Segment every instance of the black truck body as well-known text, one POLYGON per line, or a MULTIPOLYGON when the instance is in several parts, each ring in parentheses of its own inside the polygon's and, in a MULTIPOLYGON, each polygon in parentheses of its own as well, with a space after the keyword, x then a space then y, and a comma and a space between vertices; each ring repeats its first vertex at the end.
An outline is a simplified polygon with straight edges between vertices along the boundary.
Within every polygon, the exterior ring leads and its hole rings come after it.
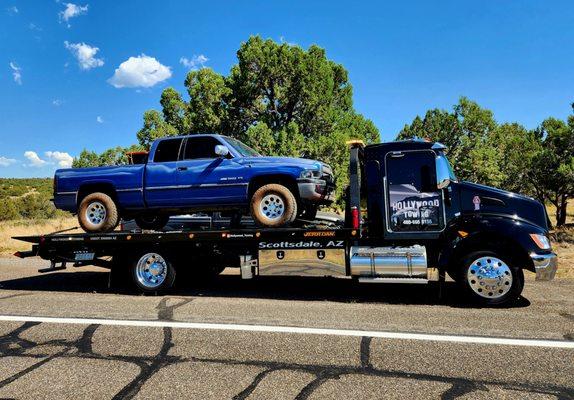
POLYGON ((480 185, 457 181, 444 154, 444 145, 419 140, 363 145, 357 142, 350 143, 349 187, 346 198, 345 220, 342 226, 308 224, 303 227, 278 229, 235 228, 157 232, 120 231, 98 234, 70 234, 62 233, 16 238, 33 244, 32 250, 15 254, 21 257, 36 256, 52 261, 51 271, 64 267, 66 263, 104 266, 116 271, 129 271, 134 282, 142 291, 153 292, 167 290, 173 285, 177 271, 184 268, 198 275, 215 275, 227 267, 240 267, 242 278, 249 279, 261 275, 303 275, 349 277, 365 282, 427 283, 444 279, 445 274, 450 275, 470 298, 487 305, 508 303, 519 297, 524 283, 523 270, 534 272, 538 281, 554 279, 558 261, 549 244, 547 214, 542 204, 528 197, 480 185))

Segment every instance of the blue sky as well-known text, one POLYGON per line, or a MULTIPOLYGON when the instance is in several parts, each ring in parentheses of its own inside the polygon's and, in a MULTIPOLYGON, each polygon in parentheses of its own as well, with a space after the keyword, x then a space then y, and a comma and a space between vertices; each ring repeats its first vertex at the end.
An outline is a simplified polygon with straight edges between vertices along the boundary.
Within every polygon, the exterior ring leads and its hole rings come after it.
POLYGON ((498 121, 517 121, 532 129, 549 116, 564 118, 571 113, 570 103, 574 101, 574 3, 570 1, 407 1, 395 2, 283 1, 165 1, 160 2, 87 0, 71 3, 52 1, 0 0, 0 177, 50 176, 58 165, 65 165, 84 148, 100 151, 116 145, 126 146, 133 143, 145 110, 158 107, 160 92, 169 85, 183 91, 183 81, 188 70, 204 65, 226 75, 235 61, 235 53, 241 42, 254 34, 307 47, 312 43, 326 48, 328 57, 342 64, 349 70, 354 92, 355 108, 378 125, 383 140, 391 140, 403 125, 428 109, 436 107, 450 109, 462 94, 493 110, 498 121))

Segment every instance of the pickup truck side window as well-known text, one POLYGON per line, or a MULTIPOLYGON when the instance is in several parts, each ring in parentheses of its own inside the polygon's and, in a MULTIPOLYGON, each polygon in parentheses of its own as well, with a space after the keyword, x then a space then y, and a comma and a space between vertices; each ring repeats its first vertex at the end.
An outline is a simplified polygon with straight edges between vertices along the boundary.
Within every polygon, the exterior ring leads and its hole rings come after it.
POLYGON ((187 140, 184 156, 184 160, 201 159, 210 159, 217 158, 217 155, 215 153, 215 146, 222 144, 214 138, 210 137, 188 137, 187 140))
POLYGON ((180 146, 181 148, 182 138, 178 138, 176 139, 169 139, 163 140, 159 143, 154 156, 154 162, 167 162, 178 161, 180 146))
POLYGON ((411 152, 389 153, 386 158, 388 193, 388 221, 390 230, 394 232, 417 231, 440 231, 443 227, 443 207, 441 194, 436 185, 435 157, 433 152, 427 151, 411 151, 411 152))

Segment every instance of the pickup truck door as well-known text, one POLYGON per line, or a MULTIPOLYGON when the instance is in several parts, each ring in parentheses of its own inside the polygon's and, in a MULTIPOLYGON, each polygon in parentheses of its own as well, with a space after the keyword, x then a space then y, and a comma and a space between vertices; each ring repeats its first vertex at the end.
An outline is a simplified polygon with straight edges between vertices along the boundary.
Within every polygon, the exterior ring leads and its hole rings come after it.
POLYGON ((177 163, 178 183, 181 195, 178 200, 178 206, 185 207, 217 206, 236 205, 246 203, 248 182, 245 178, 246 167, 235 161, 231 155, 227 157, 221 157, 215 154, 215 145, 225 145, 214 137, 204 136, 191 137, 186 139, 182 160, 177 163))
POLYGON ((183 142, 182 138, 166 139, 159 142, 153 154, 153 159, 148 161, 146 165, 145 180, 145 188, 144 193, 147 206, 151 208, 158 207, 166 207, 173 206, 173 200, 179 196, 179 188, 177 185, 177 165, 183 142))

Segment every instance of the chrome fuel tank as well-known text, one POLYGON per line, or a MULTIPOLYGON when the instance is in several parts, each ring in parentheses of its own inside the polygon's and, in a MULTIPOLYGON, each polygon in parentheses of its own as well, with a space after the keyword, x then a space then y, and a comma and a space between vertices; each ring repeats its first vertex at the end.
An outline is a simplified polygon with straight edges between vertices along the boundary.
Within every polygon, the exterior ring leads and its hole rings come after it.
POLYGON ((416 245, 411 247, 375 247, 357 246, 351 247, 350 260, 351 275, 361 277, 405 278, 414 278, 427 279, 427 261, 426 250, 424 246, 416 245))

